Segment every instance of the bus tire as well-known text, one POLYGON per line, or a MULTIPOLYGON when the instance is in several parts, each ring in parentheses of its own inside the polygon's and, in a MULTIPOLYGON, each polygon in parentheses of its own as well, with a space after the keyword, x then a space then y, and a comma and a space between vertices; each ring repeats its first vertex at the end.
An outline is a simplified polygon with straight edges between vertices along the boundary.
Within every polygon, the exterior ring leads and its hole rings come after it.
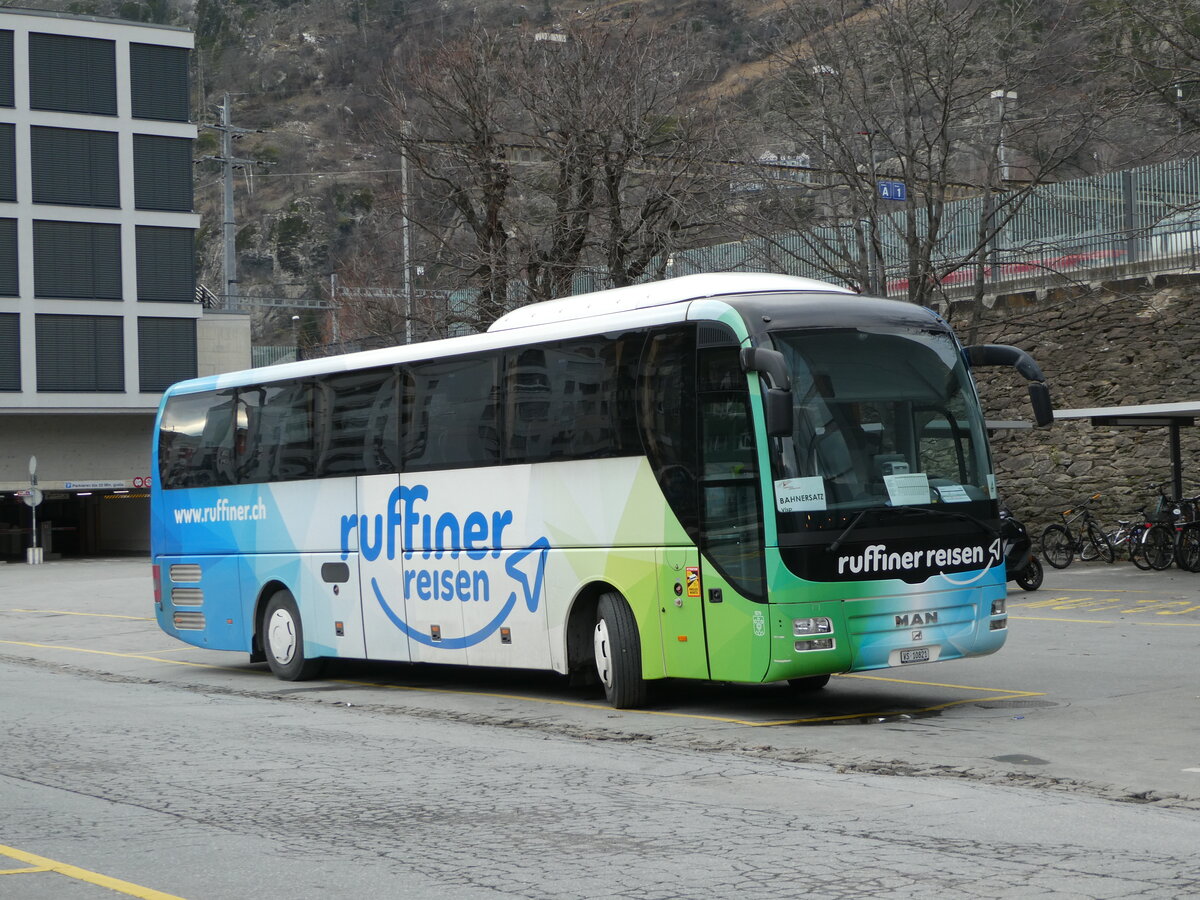
POLYGON ((325 665, 324 658, 306 659, 304 653, 303 628, 300 615, 292 593, 286 589, 274 594, 269 600, 264 613, 262 643, 269 667, 278 678, 287 681, 299 681, 308 680, 318 676, 325 665))
POLYGON ((607 701, 616 709, 636 708, 644 704, 646 699, 646 685, 642 675, 641 648, 635 619, 626 601, 616 591, 600 595, 597 606, 597 618, 594 633, 594 649, 597 673, 604 688, 607 701))
POLYGON ((822 689, 828 684, 831 678, 829 674, 820 675, 789 679, 787 683, 793 691, 805 693, 822 689))

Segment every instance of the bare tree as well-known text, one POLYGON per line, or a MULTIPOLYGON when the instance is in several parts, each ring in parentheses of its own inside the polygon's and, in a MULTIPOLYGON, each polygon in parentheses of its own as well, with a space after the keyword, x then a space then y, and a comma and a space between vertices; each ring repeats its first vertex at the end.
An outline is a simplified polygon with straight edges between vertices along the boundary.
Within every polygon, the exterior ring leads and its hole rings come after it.
MULTIPOLYGON (((999 4, 986 0, 909 0, 903 3, 809 0, 786 3, 776 57, 781 69, 765 109, 776 141, 809 156, 813 170, 805 204, 776 204, 772 213, 789 213, 807 253, 828 275, 874 293, 884 293, 888 282, 907 284, 907 299, 927 305, 937 297, 939 278, 961 267, 977 266, 976 297, 983 296, 983 271, 995 238, 1037 185, 1058 177, 1087 143, 1101 117, 1082 77, 1080 26, 1068 16, 1070 0, 1057 6, 1028 0, 999 4), (983 198, 973 221, 948 221, 948 203, 969 195, 983 198), (949 233, 973 236, 965 249, 946 256, 949 233), (905 202, 881 195, 880 181, 904 186, 905 202)), ((763 178, 776 194, 795 185, 763 178)))
POLYGON ((697 88, 715 69, 685 33, 643 26, 635 20, 618 29, 582 23, 554 36, 522 32, 508 38, 474 26, 455 41, 398 61, 384 76, 379 92, 385 108, 372 127, 373 140, 405 159, 415 172, 408 213, 420 236, 420 256, 439 268, 444 286, 473 287, 479 291, 478 324, 484 325, 515 304, 569 294, 575 275, 590 270, 620 286, 663 271, 671 252, 713 231, 713 165, 721 160, 719 115, 692 100, 697 88))

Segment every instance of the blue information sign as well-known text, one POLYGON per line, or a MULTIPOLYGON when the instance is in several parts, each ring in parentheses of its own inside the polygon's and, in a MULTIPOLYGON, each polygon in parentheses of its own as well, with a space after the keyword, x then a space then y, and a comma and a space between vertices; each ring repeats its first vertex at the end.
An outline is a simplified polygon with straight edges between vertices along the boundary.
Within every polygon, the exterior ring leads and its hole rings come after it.
POLYGON ((887 200, 902 201, 906 201, 907 197, 907 193, 906 184, 901 181, 878 181, 877 187, 880 198, 887 200))

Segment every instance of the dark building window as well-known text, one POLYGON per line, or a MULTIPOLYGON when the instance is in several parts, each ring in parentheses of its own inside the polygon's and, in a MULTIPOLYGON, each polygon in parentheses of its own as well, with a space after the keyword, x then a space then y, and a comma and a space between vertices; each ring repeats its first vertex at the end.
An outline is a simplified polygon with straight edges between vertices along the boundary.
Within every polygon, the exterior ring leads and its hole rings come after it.
POLYGON ((131 42, 130 49, 131 103, 133 117, 138 118, 185 122, 189 121, 189 81, 187 49, 131 42))
POLYGON ((122 300, 120 230, 117 225, 48 221, 34 221, 35 296, 47 298, 122 300))
POLYGON ((71 391, 88 392, 120 392, 124 390, 124 364, 122 318, 118 316, 98 316, 41 314, 36 317, 36 350, 37 389, 41 392, 71 391))
POLYGON ((15 313, 0 314, 0 391, 21 391, 19 315, 15 313))
POLYGON ((0 107, 14 107, 14 70, 13 47, 13 32, 9 30, 0 30, 0 107))
POLYGON ((137 226, 137 297, 142 301, 195 302, 194 248, 194 231, 190 229, 144 226, 137 226))
POLYGON ((147 135, 133 135, 136 209, 191 212, 193 208, 192 143, 190 139, 147 135))
POLYGON ((0 123, 0 201, 16 202, 16 192, 15 137, 15 125, 8 123, 0 123))
POLYGON ((118 145, 117 134, 112 132, 54 128, 33 126, 30 132, 33 199, 36 203, 119 208, 118 145))
POLYGON ((19 287, 17 243, 17 219, 0 219, 0 296, 19 297, 19 287))
POLYGON ((16 203, 17 197, 17 127, 6 122, 0 122, 0 200, 7 200, 11 203, 16 203))
POLYGON ((115 59, 114 41, 54 34, 30 33, 29 38, 30 104, 33 109, 104 115, 117 115, 115 59))
POLYGON ((138 317, 139 389, 144 392, 160 392, 176 382, 197 376, 196 329, 195 319, 145 317, 138 317))

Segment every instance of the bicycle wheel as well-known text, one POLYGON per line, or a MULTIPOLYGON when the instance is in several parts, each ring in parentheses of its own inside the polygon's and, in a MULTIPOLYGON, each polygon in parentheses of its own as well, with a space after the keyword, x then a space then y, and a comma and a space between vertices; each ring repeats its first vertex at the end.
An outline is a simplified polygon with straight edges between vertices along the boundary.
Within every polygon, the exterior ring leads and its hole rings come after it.
POLYGON ((1143 537, 1143 552, 1150 567, 1156 570, 1162 570, 1171 566, 1174 558, 1174 547, 1175 537, 1173 529, 1161 524, 1154 524, 1149 527, 1143 537))
POLYGON ((1180 531, 1175 548, 1175 561, 1177 566, 1185 571, 1194 572, 1200 571, 1200 525, 1194 524, 1185 527, 1180 531))
POLYGON ((1130 559, 1136 567, 1142 570, 1149 570, 1152 568, 1146 557, 1145 552, 1144 539, 1146 530, 1145 526, 1139 526, 1131 531, 1129 539, 1129 549, 1130 559))
POLYGON ((1046 527, 1041 536, 1041 547, 1043 557, 1048 564, 1055 568, 1064 569, 1071 564, 1074 554, 1074 541, 1065 527, 1059 524, 1053 524, 1046 527))
POLYGON ((1115 555, 1113 549, 1101 527, 1093 521, 1088 521, 1086 528, 1086 537, 1085 546, 1091 543, 1095 552, 1094 558, 1098 558, 1109 564, 1114 562, 1115 555))

